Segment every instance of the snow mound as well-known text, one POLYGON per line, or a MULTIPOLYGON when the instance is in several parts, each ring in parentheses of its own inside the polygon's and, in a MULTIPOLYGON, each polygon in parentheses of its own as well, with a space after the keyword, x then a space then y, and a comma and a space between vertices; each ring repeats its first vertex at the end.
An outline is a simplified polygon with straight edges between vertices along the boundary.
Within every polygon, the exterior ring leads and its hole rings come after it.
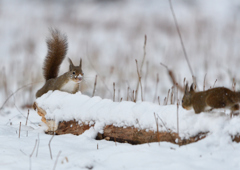
MULTIPOLYGON (((165 131, 169 129, 174 132, 177 132, 177 105, 169 105, 163 106, 147 102, 139 102, 135 103, 130 101, 114 102, 108 99, 103 99, 99 97, 91 97, 84 95, 79 92, 75 94, 70 94, 65 92, 55 91, 50 91, 36 100, 37 105, 47 112, 46 119, 53 119, 57 122, 64 121, 75 120, 89 124, 93 123, 97 126, 103 129, 107 125, 112 125, 119 127, 132 127, 149 130, 157 131, 157 127, 154 112, 157 116, 158 120, 159 131, 165 131)), ((210 134, 217 134, 225 137, 230 135, 234 136, 240 134, 240 117, 238 116, 231 118, 221 110, 216 112, 208 112, 199 114, 195 114, 193 110, 191 111, 184 110, 180 105, 178 112, 179 130, 179 136, 182 138, 188 138, 196 135, 202 132, 210 132, 210 134)))

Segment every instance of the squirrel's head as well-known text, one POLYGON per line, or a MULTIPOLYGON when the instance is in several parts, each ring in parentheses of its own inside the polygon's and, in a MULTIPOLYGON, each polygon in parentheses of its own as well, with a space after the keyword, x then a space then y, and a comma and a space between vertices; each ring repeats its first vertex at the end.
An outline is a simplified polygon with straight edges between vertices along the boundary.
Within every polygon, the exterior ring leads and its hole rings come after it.
POLYGON ((185 92, 183 97, 182 100, 182 107, 187 110, 190 110, 192 107, 192 97, 195 92, 193 87, 193 83, 192 86, 191 84, 190 91, 188 90, 189 88, 187 83, 185 87, 185 92))
POLYGON ((68 58, 70 66, 69 64, 69 71, 71 79, 76 82, 79 83, 82 81, 84 74, 82 70, 82 59, 80 59, 80 63, 79 66, 74 66, 70 58, 68 58))

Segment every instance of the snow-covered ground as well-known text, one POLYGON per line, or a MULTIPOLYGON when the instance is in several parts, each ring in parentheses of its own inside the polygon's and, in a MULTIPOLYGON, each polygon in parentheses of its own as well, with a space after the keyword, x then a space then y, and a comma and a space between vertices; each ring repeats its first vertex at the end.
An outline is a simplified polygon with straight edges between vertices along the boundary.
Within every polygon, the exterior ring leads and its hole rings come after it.
POLYGON ((176 105, 161 106, 147 102, 140 102, 136 103, 130 102, 113 102, 110 100, 97 97, 90 98, 80 93, 72 95, 62 92, 47 93, 37 100, 38 104, 47 111, 47 118, 55 117, 57 121, 75 118, 85 122, 89 122, 96 119, 95 127, 85 131, 82 135, 76 136, 70 134, 57 136, 53 136, 50 146, 53 159, 50 156, 49 143, 52 136, 44 133, 46 126, 41 121, 35 110, 30 110, 27 126, 26 124, 27 110, 21 110, 6 108, 1 112, 0 127, 0 153, 1 157, 0 162, 1 169, 52 169, 56 164, 56 169, 120 169, 168 169, 170 170, 179 168, 189 170, 196 169, 227 169, 236 170, 240 168, 239 158, 240 156, 240 144, 233 142, 230 135, 238 134, 240 130, 240 117, 237 116, 230 119, 228 115, 219 112, 211 113, 202 113, 197 115, 192 111, 186 111, 181 108, 179 110, 179 128, 180 136, 187 137, 197 133, 210 131, 206 138, 192 144, 180 146, 165 142, 136 145, 132 145, 127 143, 116 143, 111 141, 101 140, 95 140, 97 132, 100 131, 104 124, 115 124, 115 126, 132 126, 154 130, 156 130, 156 125, 153 114, 155 111, 165 122, 166 126, 176 132, 176 105), (19 126, 20 122, 22 123, 20 137, 19 136, 19 126), (139 120, 136 124, 135 118, 139 120))
MULTIPOLYGON (((94 139, 96 132, 93 128, 78 136, 70 135, 54 136, 51 143, 53 159, 51 161, 48 144, 51 136, 44 133, 46 126, 41 123, 41 119, 34 110, 30 109, 29 122, 25 126, 27 111, 22 106, 31 105, 35 99, 34 95, 37 89, 43 85, 42 66, 47 50, 45 40, 49 34, 48 27, 56 27, 68 36, 69 48, 67 56, 71 58, 77 64, 82 57, 86 83, 82 93, 91 96, 95 75, 98 74, 97 90, 92 102, 85 106, 86 108, 95 102, 101 100, 117 105, 120 110, 132 113, 132 106, 137 110, 149 110, 158 112, 173 130, 176 131, 176 105, 163 106, 163 101, 172 85, 171 81, 165 68, 161 66, 160 62, 166 65, 175 73, 177 82, 182 85, 184 76, 189 83, 192 79, 190 71, 186 62, 173 20, 168 1, 127 0, 119 1, 92 0, 86 1, 34 1, 28 0, 18 1, 0 0, 0 108, 10 94, 28 83, 35 83, 30 86, 24 87, 11 97, 0 112, 0 170, 10 169, 53 169, 59 150, 61 152, 55 169, 178 169, 240 169, 239 157, 240 159, 240 144, 231 141, 230 134, 235 135, 240 131, 239 116, 229 120, 229 116, 217 111, 211 114, 207 113, 195 115, 193 111, 186 111, 179 107, 180 125, 180 134, 184 137, 203 131, 210 131, 209 135, 199 142, 179 147, 180 146, 164 142, 138 145, 122 144, 103 140, 98 142, 94 139), (141 63, 143 56, 143 49, 144 35, 147 35, 146 60, 143 65, 142 80, 144 100, 150 103, 126 103, 128 89, 135 90, 138 79, 135 58, 141 63), (123 98, 123 103, 112 103, 113 93, 113 82, 116 82, 116 102, 123 98), (19 122, 22 122, 21 138, 18 138, 19 122), (33 152, 36 139, 39 143, 30 159, 30 154, 33 152), (160 96, 161 106, 156 104, 160 96), (159 75, 159 82, 156 88, 157 75, 159 75), (122 104, 130 109, 122 108, 122 104)), ((233 78, 236 82, 236 90, 240 89, 239 69, 240 19, 240 0, 198 0, 194 1, 172 0, 173 5, 190 63, 197 80, 199 90, 203 89, 204 76, 206 89, 213 86, 224 86, 232 89, 233 78)), ((154 120, 153 113, 146 120, 146 114, 141 120, 145 127, 155 129, 155 121, 152 125, 149 119, 154 120)), ((68 69, 68 62, 64 61, 60 70, 60 75, 68 69)), ((110 120, 124 120, 126 113, 110 120)), ((104 120, 103 109, 98 110, 104 120)), ((125 120, 133 123, 134 117, 125 120)), ((113 114, 111 110, 105 109, 109 114, 113 114)), ((94 113, 96 108, 88 108, 94 113)), ((179 101, 182 95, 179 91, 179 101)))

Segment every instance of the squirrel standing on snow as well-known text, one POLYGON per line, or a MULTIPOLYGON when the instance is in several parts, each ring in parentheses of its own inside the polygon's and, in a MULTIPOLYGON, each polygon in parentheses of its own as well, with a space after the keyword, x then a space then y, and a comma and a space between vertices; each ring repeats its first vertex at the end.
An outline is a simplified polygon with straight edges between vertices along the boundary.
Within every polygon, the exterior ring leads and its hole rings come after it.
POLYGON ((44 62, 43 70, 43 74, 46 81, 43 87, 37 91, 36 95, 36 99, 37 98, 48 92, 50 90, 57 90, 64 91, 70 93, 75 93, 80 90, 79 89, 79 84, 82 80, 84 74, 82 70, 82 59, 80 59, 80 65, 78 66, 74 66, 70 58, 68 58, 70 64, 69 67, 69 71, 58 77, 59 68, 66 55, 68 46, 67 41, 67 37, 59 32, 58 30, 51 30, 51 38, 47 40, 47 42, 48 52, 44 62))

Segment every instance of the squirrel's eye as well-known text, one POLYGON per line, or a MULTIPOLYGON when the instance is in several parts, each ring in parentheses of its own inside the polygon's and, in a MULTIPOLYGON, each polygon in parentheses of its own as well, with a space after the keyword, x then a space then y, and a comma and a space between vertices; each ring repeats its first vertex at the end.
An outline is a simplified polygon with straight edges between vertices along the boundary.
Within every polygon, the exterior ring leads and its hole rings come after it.
POLYGON ((74 70, 72 74, 75 74, 75 72, 74 70))

